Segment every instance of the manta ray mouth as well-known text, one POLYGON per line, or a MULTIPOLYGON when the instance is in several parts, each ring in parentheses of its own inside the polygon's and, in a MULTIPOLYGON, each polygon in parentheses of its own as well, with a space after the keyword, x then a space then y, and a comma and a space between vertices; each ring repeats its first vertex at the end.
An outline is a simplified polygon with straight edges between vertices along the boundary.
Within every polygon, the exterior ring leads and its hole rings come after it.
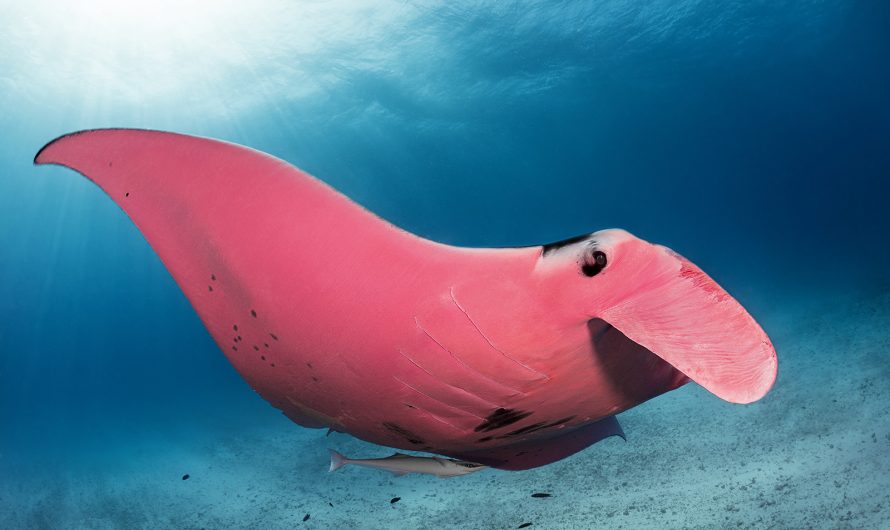
POLYGON ((690 379, 672 365, 642 345, 632 340, 610 323, 600 318, 595 318, 588 321, 588 328, 598 369, 604 374, 600 384, 606 384, 611 395, 620 397, 619 401, 629 403, 639 403, 688 383, 690 379))
POLYGON ((646 288, 637 289, 626 298, 602 312, 599 317, 613 326, 630 340, 658 356, 689 378, 720 398, 733 403, 750 403, 763 397, 773 385, 777 372, 777 360, 774 348, 764 331, 744 308, 712 279, 688 260, 664 247, 652 247, 652 252, 658 254, 637 277, 645 279, 646 288))

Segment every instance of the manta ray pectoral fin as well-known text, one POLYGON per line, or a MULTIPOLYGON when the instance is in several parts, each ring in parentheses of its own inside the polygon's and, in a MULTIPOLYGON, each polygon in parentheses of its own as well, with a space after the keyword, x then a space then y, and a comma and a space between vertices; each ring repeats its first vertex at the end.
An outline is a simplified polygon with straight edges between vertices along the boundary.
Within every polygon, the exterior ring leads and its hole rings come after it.
POLYGON ((452 253, 451 247, 427 241, 384 222, 333 189, 290 164, 259 151, 221 141, 159 131, 128 129, 98 129, 65 135, 44 146, 35 157, 34 164, 57 164, 80 172, 107 193, 138 226, 191 303, 221 349, 251 386, 292 420, 309 428, 329 427, 346 432, 341 420, 363 412, 342 410, 338 390, 360 386, 368 356, 342 333, 334 341, 329 330, 339 322, 337 316, 356 306, 355 301, 387 289, 374 281, 351 282, 361 271, 392 271, 395 266, 413 267, 404 256, 420 259, 428 251, 452 253), (311 364, 315 355, 337 369, 311 364))
POLYGON ((459 459, 473 462, 504 470, 523 470, 543 466, 565 458, 611 436, 618 436, 626 440, 624 432, 615 416, 609 416, 602 419, 557 436, 545 439, 535 439, 510 445, 452 455, 459 459))
POLYGON ((634 341, 669 363, 698 384, 724 400, 735 403, 750 403, 763 397, 773 385, 777 371, 777 357, 769 338, 748 312, 710 277, 689 261, 667 248, 650 244, 646 256, 636 256, 647 265, 637 273, 638 286, 622 301, 605 310, 599 316, 634 341))

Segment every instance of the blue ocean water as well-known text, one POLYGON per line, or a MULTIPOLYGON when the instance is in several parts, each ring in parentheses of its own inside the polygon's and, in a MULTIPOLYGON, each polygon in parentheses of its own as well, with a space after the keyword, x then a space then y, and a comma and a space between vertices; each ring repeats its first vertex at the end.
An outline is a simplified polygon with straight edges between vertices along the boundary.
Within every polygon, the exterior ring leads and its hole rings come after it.
POLYGON ((236 2, 0 2, 0 410, 0 528, 294 528, 513 528, 530 521, 534 528, 657 527, 887 528, 890 520, 890 134, 890 3, 862 1, 732 2, 672 1, 534 2, 258 1, 249 6, 236 2), (327 446, 338 446, 366 456, 384 456, 388 449, 295 426, 250 390, 222 355, 160 261, 123 212, 91 182, 64 168, 32 166, 32 157, 46 142, 66 132, 97 127, 154 128, 220 138, 271 153, 312 173, 387 220, 430 239, 463 246, 532 246, 613 226, 675 249, 706 270, 758 318, 777 346, 781 367, 775 389, 758 404, 732 407, 691 384, 621 415, 629 441, 606 441, 558 464, 523 473, 492 472, 442 483, 426 477, 394 479, 362 469, 327 475, 327 446), (555 493, 543 500, 528 497, 540 489, 555 493))

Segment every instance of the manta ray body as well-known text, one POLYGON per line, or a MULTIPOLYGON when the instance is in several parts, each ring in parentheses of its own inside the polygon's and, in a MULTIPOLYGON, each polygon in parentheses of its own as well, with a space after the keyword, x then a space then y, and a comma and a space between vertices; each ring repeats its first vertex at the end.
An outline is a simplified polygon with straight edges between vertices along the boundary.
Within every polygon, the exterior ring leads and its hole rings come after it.
POLYGON ((65 135, 46 145, 35 157, 35 164, 57 164, 79 171, 106 192, 132 219, 162 260, 234 367, 261 396, 301 426, 346 432, 370 442, 405 449, 431 452, 505 469, 527 469, 562 459, 609 435, 623 435, 614 415, 693 380, 723 400, 744 404, 761 398, 773 384, 777 367, 776 354, 766 334, 744 308, 696 266, 672 250, 643 241, 622 230, 606 230, 548 245, 519 248, 460 248, 428 240, 395 227, 308 174, 272 156, 231 143, 159 131, 104 128, 65 135))

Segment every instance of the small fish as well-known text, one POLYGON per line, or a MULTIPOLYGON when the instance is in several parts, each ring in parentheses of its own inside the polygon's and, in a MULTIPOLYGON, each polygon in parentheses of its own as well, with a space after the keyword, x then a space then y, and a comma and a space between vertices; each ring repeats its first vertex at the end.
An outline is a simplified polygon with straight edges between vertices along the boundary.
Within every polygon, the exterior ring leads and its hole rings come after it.
POLYGON ((190 477, 190 475, 188 474, 186 474, 182 476, 182 480, 188 480, 190 477))
POLYGON ((357 460, 349 459, 331 448, 331 461, 329 471, 334 471, 347 464, 351 464, 388 471, 397 476, 401 476, 411 473, 421 473, 434 475, 440 478, 445 478, 464 475, 478 471, 487 467, 481 464, 458 460, 439 457, 419 457, 396 453, 386 458, 378 459, 363 459, 357 460))
POLYGON ((401 500, 401 497, 395 497, 391 499, 390 503, 393 504, 394 504, 401 500))
POLYGON ((308 513, 303 517, 302 521, 305 522, 310 519, 310 514, 308 513))
POLYGON ((533 493, 531 496, 531 497, 536 498, 545 498, 553 496, 549 493, 533 493))

